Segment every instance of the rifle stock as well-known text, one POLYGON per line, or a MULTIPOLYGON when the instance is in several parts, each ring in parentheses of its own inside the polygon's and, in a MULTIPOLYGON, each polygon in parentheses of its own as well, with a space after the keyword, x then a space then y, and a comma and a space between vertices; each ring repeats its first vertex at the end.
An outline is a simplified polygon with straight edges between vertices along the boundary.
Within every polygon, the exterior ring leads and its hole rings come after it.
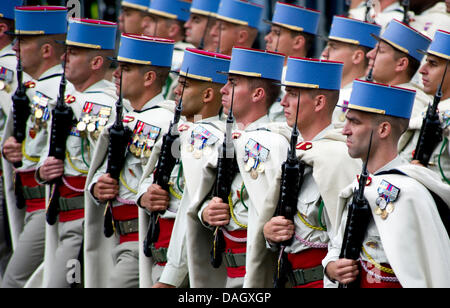
MULTIPOLYGON (((340 254, 339 258, 343 258, 355 260, 359 258, 365 234, 368 226, 371 213, 369 202, 365 199, 364 194, 365 187, 369 176, 367 169, 371 147, 373 131, 369 142, 369 147, 366 162, 364 163, 362 172, 359 179, 358 188, 353 195, 352 203, 349 205, 345 230, 340 254)), ((356 279, 355 281, 347 285, 339 284, 339 288, 359 288, 359 279, 356 279)))
POLYGON ((442 88, 445 78, 447 72, 448 66, 449 61, 447 59, 446 67, 443 76, 442 81, 440 84, 434 97, 433 103, 429 105, 424 118, 422 124, 417 143, 413 156, 413 160, 418 160, 423 166, 427 167, 434 151, 439 144, 443 139, 443 129, 442 124, 440 120, 438 110, 438 106, 441 100, 442 96, 442 88))
MULTIPOLYGON (((178 125, 181 115, 183 107, 182 103, 185 87, 184 83, 180 100, 175 109, 174 118, 170 125, 167 133, 163 137, 163 141, 160 154, 154 176, 154 183, 160 186, 160 187, 168 192, 170 187, 169 183, 171 174, 177 162, 177 158, 174 156, 173 151, 175 148, 179 148, 180 141, 179 138, 178 125)), ((151 248, 152 244, 158 240, 159 234, 159 224, 158 217, 164 214, 165 211, 160 211, 158 212, 151 212, 150 217, 149 225, 146 237, 143 244, 144 254, 148 257, 152 257, 151 248)), ((188 75, 190 69, 187 69, 186 75, 188 75)))
MULTIPOLYGON (((296 147, 299 134, 297 126, 298 116, 300 101, 300 92, 298 98, 296 114, 296 120, 293 126, 290 143, 290 147, 286 161, 281 165, 282 173, 281 178, 279 199, 276 211, 274 216, 282 216, 289 220, 293 221, 297 211, 298 196, 302 185, 305 167, 305 163, 297 158, 296 153, 296 147)), ((293 269, 287 257, 287 255, 284 251, 285 247, 290 246, 293 240, 293 236, 289 239, 280 243, 279 259, 278 260, 277 269, 274 275, 274 288, 284 288, 287 281, 289 272, 293 269)))
MULTIPOLYGON (((48 156, 56 157, 56 159, 64 161, 66 153, 66 145, 67 139, 73 124, 73 112, 71 108, 65 104, 65 92, 67 83, 65 76, 65 69, 67 57, 67 49, 65 55, 65 59, 63 63, 64 69, 60 84, 59 94, 55 108, 52 112, 51 137, 50 138, 49 152, 48 156)), ((52 188, 52 192, 46 214, 46 220, 49 225, 54 225, 59 211, 59 187, 62 183, 61 177, 51 181, 52 188)))
MULTIPOLYGON (((222 145, 219 151, 219 156, 217 166, 217 173, 215 189, 215 195, 223 200, 223 202, 227 203, 231 190, 231 186, 237 169, 236 165, 237 163, 234 154, 234 147, 232 137, 232 129, 234 121, 233 111, 234 97, 234 83, 232 83, 232 100, 226 124, 226 131, 222 145)), ((225 247, 225 242, 223 233, 219 227, 215 227, 213 243, 210 255, 211 265, 215 268, 219 268, 222 262, 222 257, 225 247)))
MULTIPOLYGON (((121 73, 120 86, 120 92, 119 97, 116 103, 116 118, 114 123, 109 130, 109 140, 107 162, 107 171, 114 180, 119 180, 121 170, 123 169, 127 147, 132 134, 131 130, 123 125, 123 108, 122 85, 122 75, 121 73)), ((109 200, 106 205, 104 221, 104 235, 107 237, 111 237, 114 232, 114 226, 112 212, 112 200, 109 200)))

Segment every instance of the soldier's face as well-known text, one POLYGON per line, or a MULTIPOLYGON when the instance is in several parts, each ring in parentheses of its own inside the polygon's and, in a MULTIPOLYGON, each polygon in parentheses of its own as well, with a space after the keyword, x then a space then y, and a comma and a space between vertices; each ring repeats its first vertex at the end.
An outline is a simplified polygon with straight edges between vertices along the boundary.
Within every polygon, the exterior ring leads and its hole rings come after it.
POLYGON ((210 34, 213 39, 214 44, 219 45, 220 43, 220 53, 228 55, 231 55, 232 49, 236 42, 239 35, 240 28, 234 24, 223 21, 218 21, 211 29, 210 34))
POLYGON ((344 62, 343 73, 344 77, 352 68, 353 61, 352 61, 355 50, 352 46, 348 44, 330 40, 327 45, 323 51, 321 56, 325 59, 331 61, 344 62))
POLYGON ((142 12, 138 10, 130 8, 123 7, 122 11, 118 19, 118 25, 120 33, 126 33, 143 34, 143 20, 144 16, 142 12))
POLYGON ((193 44, 193 45, 198 47, 205 33, 206 28, 208 23, 208 17, 197 14, 192 13, 187 21, 184 26, 185 30, 185 38, 186 42, 193 44))
POLYGON ((68 47, 67 50, 67 58, 64 54, 61 58, 62 61, 66 60, 66 66, 65 71, 67 80, 76 85, 82 83, 88 79, 91 73, 90 64, 92 58, 87 50, 82 48, 68 47))
POLYGON ((243 77, 236 75, 230 75, 227 82, 220 91, 222 95, 222 101, 223 109, 224 113, 228 115, 231 105, 233 100, 233 114, 237 120, 245 117, 249 108, 248 107, 251 103, 252 91, 251 91, 247 80, 243 77), (233 93, 233 84, 234 86, 234 96, 233 93))
POLYGON ((116 87, 116 92, 118 96, 120 92, 120 79, 122 75, 122 93, 124 98, 129 100, 132 104, 134 100, 138 100, 142 93, 144 88, 144 76, 140 70, 139 65, 137 65, 126 63, 120 63, 117 69, 115 70, 114 75, 116 87))
POLYGON ((281 102, 281 106, 283 106, 284 110, 284 114, 286 118, 287 124, 291 127, 295 126, 295 121, 297 116, 297 125, 300 130, 309 126, 311 122, 314 118, 314 99, 309 95, 308 90, 291 87, 286 87, 286 93, 281 102), (297 108, 299 101, 300 98, 300 104, 298 108, 298 118, 297 115, 297 108))
POLYGON ((347 136, 347 140, 346 142, 348 149, 349 155, 353 158, 357 158, 364 159, 367 157, 367 153, 369 145, 370 136, 373 130, 374 132, 372 144, 373 149, 374 147, 376 136, 376 131, 373 126, 372 117, 369 113, 354 110, 350 110, 347 112, 345 125, 342 132, 343 135, 347 136))
POLYGON ((168 26, 165 18, 159 17, 155 15, 153 15, 149 18, 149 22, 146 25, 143 31, 145 35, 161 37, 166 38, 169 36, 168 31, 168 26))
POLYGON ((201 109, 203 108, 202 97, 202 88, 200 85, 200 83, 195 80, 181 76, 180 75, 177 86, 174 91, 175 95, 176 102, 178 103, 182 97, 182 104, 183 108, 182 115, 188 118, 193 117, 197 114, 200 114, 201 109))
POLYGON ((369 62, 368 69, 374 67, 373 73, 373 77, 377 82, 381 83, 390 84, 396 75, 397 60, 395 58, 395 52, 394 48, 382 41, 377 44, 375 48, 370 51, 367 55, 369 62), (377 47, 378 49, 378 55, 377 52, 377 47))
POLYGON ((266 44, 266 50, 274 52, 275 51, 288 55, 292 54, 292 47, 294 38, 292 36, 290 31, 282 27, 273 25, 270 32, 266 35, 264 39, 266 44))
MULTIPOLYGON (((422 75, 422 79, 425 93, 433 96, 436 92, 440 83, 441 83, 443 78, 446 65, 446 60, 432 55, 428 55, 425 64, 421 67, 419 71, 422 75)), ((443 93, 450 92, 450 74, 447 74, 443 83, 443 93)))
POLYGON ((16 52, 16 56, 19 57, 19 42, 20 44, 20 54, 22 66, 24 71, 32 76, 34 71, 39 67, 39 63, 41 62, 40 53, 41 46, 40 46, 38 37, 34 36, 23 36, 16 39, 13 49, 16 52))

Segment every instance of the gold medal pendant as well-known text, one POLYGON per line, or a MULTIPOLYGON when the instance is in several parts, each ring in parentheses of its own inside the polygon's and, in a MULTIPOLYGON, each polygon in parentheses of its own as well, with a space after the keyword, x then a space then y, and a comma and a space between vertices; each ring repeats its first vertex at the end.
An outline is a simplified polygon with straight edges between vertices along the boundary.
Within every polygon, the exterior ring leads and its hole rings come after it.
POLYGON ((379 216, 382 214, 383 210, 382 211, 380 207, 377 207, 375 210, 375 214, 379 216))
POLYGON ((381 218, 384 220, 388 217, 388 212, 386 210, 382 210, 381 218))
POLYGON ((390 214, 394 211, 395 207, 393 204, 394 203, 389 203, 386 207, 386 211, 389 215, 390 214))
POLYGON ((131 144, 129 147, 130 152, 135 155, 136 153, 136 151, 137 149, 135 144, 131 144))
POLYGON ((41 109, 36 109, 35 114, 34 114, 36 119, 41 119, 43 116, 43 110, 41 109))
POLYGON ((0 80, 0 91, 1 91, 5 88, 6 84, 3 80, 0 80))
POLYGON ((194 146, 192 144, 188 144, 186 147, 186 150, 189 152, 193 152, 194 150, 194 146))
POLYGON ((136 157, 140 158, 139 157, 141 156, 142 150, 139 146, 138 149, 137 147, 135 153, 136 157))
POLYGON ((265 171, 265 167, 263 163, 260 162, 258 165, 257 170, 256 168, 257 172, 262 173, 265 171))
POLYGON ((152 152, 151 149, 146 149, 144 152, 144 156, 145 158, 149 158, 150 157, 152 152))

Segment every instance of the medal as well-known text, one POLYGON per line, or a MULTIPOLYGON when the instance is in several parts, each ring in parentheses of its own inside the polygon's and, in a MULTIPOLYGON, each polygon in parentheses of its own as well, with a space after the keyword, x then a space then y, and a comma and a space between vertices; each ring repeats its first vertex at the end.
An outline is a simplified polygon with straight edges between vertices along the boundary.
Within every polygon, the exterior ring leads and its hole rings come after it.
POLYGON ((44 114, 42 109, 36 109, 35 111, 35 115, 34 113, 36 119, 41 119, 43 117, 43 113, 44 114))
POLYGON ((394 211, 395 205, 394 207, 393 203, 390 202, 386 207, 386 211, 389 215, 390 214, 394 211))
POLYGON ((135 154, 137 149, 134 143, 130 145, 129 148, 130 152, 133 154, 135 154))
POLYGON ((379 196, 376 200, 376 204, 377 206, 375 210, 375 214, 379 216, 384 220, 393 212, 395 207, 393 203, 396 201, 400 192, 400 189, 383 179, 379 186, 377 189, 379 196))
POLYGON ((152 152, 151 149, 147 148, 144 152, 144 156, 145 158, 149 158, 150 157, 152 152))
POLYGON ((194 158, 199 159, 202 157, 202 150, 196 149, 195 150, 193 156, 194 154, 194 158))
POLYGON ((86 126, 87 126, 85 122, 79 122, 77 125, 77 130, 81 132, 84 132, 86 130, 86 126))
POLYGON ((0 80, 0 91, 4 89, 6 84, 5 83, 3 80, 0 80))
POLYGON ((87 131, 91 133, 95 131, 96 127, 97 126, 93 123, 89 123, 87 126, 87 131))
POLYGON ((257 169, 256 169, 258 173, 263 173, 265 171, 265 167, 263 163, 259 163, 257 169))

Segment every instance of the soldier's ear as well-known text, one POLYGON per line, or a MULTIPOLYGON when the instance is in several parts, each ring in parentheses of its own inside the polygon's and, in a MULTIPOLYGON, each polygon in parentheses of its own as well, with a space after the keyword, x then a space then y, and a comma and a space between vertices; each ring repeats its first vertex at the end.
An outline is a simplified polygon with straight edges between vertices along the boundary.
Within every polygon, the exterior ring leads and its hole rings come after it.
POLYGON ((155 83, 156 79, 157 76, 155 71, 151 70, 147 72, 146 72, 144 76, 144 87, 149 87, 151 86, 155 83))
POLYGON ((212 102, 214 99, 214 90, 212 88, 208 88, 204 90, 202 94, 202 99, 203 103, 207 103, 205 104, 212 102))
POLYGON ((392 125, 388 121, 384 121, 378 125, 378 134, 380 139, 385 139, 389 137, 391 135, 392 131, 392 125))
POLYGON ((353 64, 357 65, 361 63, 365 62, 366 55, 363 50, 360 49, 356 49, 352 56, 352 60, 353 64))
POLYGON ((409 65, 409 61, 407 57, 405 57, 407 56, 399 58, 396 62, 395 71, 399 73, 406 71, 407 71, 409 65))
POLYGON ((101 56, 95 56, 91 61, 91 68, 94 70, 98 70, 102 68, 105 62, 103 57, 101 56))
POLYGON ((302 50, 304 47, 305 49, 306 41, 304 36, 299 34, 300 35, 295 36, 295 37, 292 42, 292 47, 295 51, 302 50))

